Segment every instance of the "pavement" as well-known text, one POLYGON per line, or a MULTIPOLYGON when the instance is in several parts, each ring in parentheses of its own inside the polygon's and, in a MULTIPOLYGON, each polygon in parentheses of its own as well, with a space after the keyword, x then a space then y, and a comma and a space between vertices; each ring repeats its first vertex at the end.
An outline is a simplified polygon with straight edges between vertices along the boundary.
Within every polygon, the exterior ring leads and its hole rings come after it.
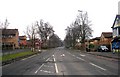
POLYGON ((11 64, 3 66, 2 69, 2 74, 5 75, 64 75, 62 76, 67 75, 118 75, 118 61, 115 61, 102 58, 86 53, 80 52, 76 52, 75 50, 65 49, 62 47, 58 47, 60 48, 56 48, 45 51, 39 54, 34 55, 30 57, 23 59, 19 61, 17 61, 11 64))
POLYGON ((86 52, 93 55, 101 56, 109 58, 117 59, 120 60, 120 54, 119 53, 107 52, 86 52))

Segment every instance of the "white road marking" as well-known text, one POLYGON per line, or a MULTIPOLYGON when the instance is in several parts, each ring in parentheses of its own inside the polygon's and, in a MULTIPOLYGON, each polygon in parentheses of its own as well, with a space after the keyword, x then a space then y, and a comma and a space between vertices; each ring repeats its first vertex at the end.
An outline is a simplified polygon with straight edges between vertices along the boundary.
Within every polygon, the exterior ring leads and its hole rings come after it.
POLYGON ((74 56, 75 58, 75 55, 71 55, 74 56))
POLYGON ((66 55, 64 54, 60 55, 63 57, 66 55))
POLYGON ((33 57, 37 55, 32 55, 34 56, 31 56, 27 58, 21 59, 24 60, 25 60, 33 57))
MULTIPOLYGON (((55 70, 57 74, 58 72, 58 68, 56 62, 55 64, 55 70)), ((56 61, 55 57, 54 59, 53 57, 54 61, 55 63, 56 61)))
POLYGON ((84 57, 85 55, 80 54, 80 56, 84 57))
POLYGON ((52 55, 53 57, 55 56, 53 55, 52 55))
POLYGON ((49 58, 45 61, 49 61, 50 58, 49 58))
POLYGON ((66 54, 61 55, 64 57, 65 55, 66 54))
MULTIPOLYGON (((43 63, 36 71, 35 73, 37 73, 44 65, 43 63)), ((49 58, 45 61, 47 61, 51 58, 49 58)))
POLYGON ((84 61, 85 61, 85 60, 79 57, 76 57, 76 58, 81 60, 84 61))
POLYGON ((56 63, 55 62, 55 68, 57 74, 58 72, 58 68, 56 63))
POLYGON ((49 67, 53 68, 53 66, 44 65, 44 67, 49 67))
POLYGON ((44 65, 43 63, 36 71, 35 73, 37 73, 44 65))
POLYGON ((95 64, 90 62, 91 63, 88 63, 92 65, 105 71, 106 69, 103 68, 95 64))
MULTIPOLYGON (((85 60, 79 57, 75 57, 77 56, 71 54, 71 53, 68 52, 68 54, 72 55, 72 56, 77 58, 78 59, 83 60, 81 61, 85 61, 85 60)), ((82 56, 83 56, 83 55, 82 54, 82 56)))
POLYGON ((71 55, 73 55, 69 52, 66 52, 71 55))
POLYGON ((54 73, 54 72, 43 70, 39 70, 46 73, 54 73))

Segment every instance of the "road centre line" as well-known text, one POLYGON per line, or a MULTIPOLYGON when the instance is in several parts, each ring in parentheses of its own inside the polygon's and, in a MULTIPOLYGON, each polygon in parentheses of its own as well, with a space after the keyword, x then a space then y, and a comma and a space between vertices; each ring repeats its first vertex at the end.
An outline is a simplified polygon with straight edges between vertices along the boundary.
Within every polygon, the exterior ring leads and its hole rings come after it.
MULTIPOLYGON (((57 74, 58 72, 58 68, 56 63, 55 64, 55 70, 57 74)), ((56 59, 54 58, 53 59, 55 63, 56 61, 56 59)))
POLYGON ((88 63, 92 65, 105 71, 106 69, 103 68, 95 64, 90 62, 91 63, 88 63))

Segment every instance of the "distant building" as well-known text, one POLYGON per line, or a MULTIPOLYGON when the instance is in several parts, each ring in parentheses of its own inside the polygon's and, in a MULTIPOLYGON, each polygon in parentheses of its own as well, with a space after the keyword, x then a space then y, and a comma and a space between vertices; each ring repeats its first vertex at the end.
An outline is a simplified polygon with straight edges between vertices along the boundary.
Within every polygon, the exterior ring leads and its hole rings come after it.
POLYGON ((27 40, 27 47, 30 48, 32 47, 32 41, 31 40, 27 40))
POLYGON ((112 32, 102 32, 100 39, 100 45, 110 45, 112 38, 112 32))
POLYGON ((12 49, 19 48, 19 43, 18 42, 19 38, 19 34, 18 29, 0 29, 2 32, 2 39, 1 37, 0 41, 2 44, 2 48, 5 49, 12 49))
POLYGON ((97 37, 90 39, 87 43, 86 45, 88 46, 87 49, 90 45, 94 45, 95 46, 91 48, 92 51, 96 51, 98 46, 99 46, 100 41, 100 37, 97 37))
POLYGON ((114 33, 110 32, 102 32, 100 39, 99 45, 100 43, 100 45, 104 45, 107 46, 111 51, 111 47, 112 35, 114 33))
POLYGON ((27 46, 27 39, 26 41, 27 37, 25 36, 19 36, 19 45, 22 49, 23 48, 27 46))
POLYGON ((36 40, 35 38, 35 48, 37 49, 41 49, 41 40, 37 38, 36 40))
POLYGON ((99 45, 100 37, 97 37, 92 39, 93 40, 93 44, 97 46, 99 45))

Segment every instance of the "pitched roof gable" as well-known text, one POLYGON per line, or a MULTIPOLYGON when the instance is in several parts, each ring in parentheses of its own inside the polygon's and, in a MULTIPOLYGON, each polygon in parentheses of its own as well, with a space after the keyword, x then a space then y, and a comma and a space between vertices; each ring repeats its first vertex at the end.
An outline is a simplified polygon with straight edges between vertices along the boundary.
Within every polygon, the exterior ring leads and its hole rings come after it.
POLYGON ((115 28, 114 27, 117 20, 118 17, 120 20, 120 15, 116 15, 114 22, 111 28, 115 28))

